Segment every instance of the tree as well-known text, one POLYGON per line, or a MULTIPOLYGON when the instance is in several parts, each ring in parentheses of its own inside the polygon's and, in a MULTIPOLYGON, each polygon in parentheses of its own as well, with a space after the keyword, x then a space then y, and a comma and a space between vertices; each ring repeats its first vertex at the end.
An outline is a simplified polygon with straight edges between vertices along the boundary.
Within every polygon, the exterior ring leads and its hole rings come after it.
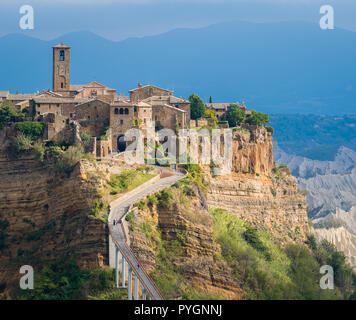
POLYGON ((213 119, 216 123, 218 120, 216 116, 215 111, 216 110, 210 109, 206 109, 205 116, 211 119, 213 119))
POLYGON ((270 122, 269 119, 268 114, 266 114, 252 110, 251 112, 251 116, 246 119, 246 123, 253 125, 261 126, 269 123, 270 122))
POLYGON ((231 127, 235 127, 240 124, 244 122, 245 118, 245 112, 236 104, 232 104, 229 106, 228 107, 226 115, 226 119, 229 123, 230 128, 231 127))
POLYGON ((213 103, 212 96, 210 96, 209 101, 209 103, 213 103))
POLYGON ((17 111, 17 110, 10 102, 6 101, 1 104, 0 105, 0 129, 1 129, 6 126, 15 121, 16 117, 19 117, 20 115, 17 111))
POLYGON ((204 116, 205 114, 206 109, 204 104, 200 97, 194 94, 192 94, 189 98, 189 100, 191 104, 191 119, 195 120, 200 118, 204 116))

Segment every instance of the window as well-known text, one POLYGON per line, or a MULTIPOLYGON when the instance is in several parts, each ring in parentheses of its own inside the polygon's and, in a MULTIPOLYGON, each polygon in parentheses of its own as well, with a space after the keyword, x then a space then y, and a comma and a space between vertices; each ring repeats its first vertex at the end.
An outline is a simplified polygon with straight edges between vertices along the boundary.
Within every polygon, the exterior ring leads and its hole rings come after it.
POLYGON ((156 114, 155 119, 155 121, 158 121, 158 116, 156 114))
POLYGON ((146 125, 146 118, 144 118, 144 122, 146 125))
POLYGON ((72 112, 71 114, 70 112, 70 118, 74 117, 73 116, 72 112))
POLYGON ((37 104, 37 107, 40 108, 41 104, 37 104))
POLYGON ((118 113, 123 114, 124 114, 124 109, 122 108, 120 108, 120 112, 118 113))
POLYGON ((62 50, 60 52, 60 61, 64 61, 65 59, 65 52, 66 51, 62 50))
POLYGON ((58 107, 61 105, 57 104, 57 108, 58 107))
POLYGON ((119 109, 117 108, 114 109, 114 114, 119 114, 119 109))
POLYGON ((135 105, 134 110, 134 112, 137 112, 137 107, 135 105))
POLYGON ((144 109, 144 113, 146 113, 146 109, 144 109))
POLYGON ((128 108, 125 108, 125 114, 129 114, 129 112, 128 108))
POLYGON ((90 116, 88 116, 88 120, 90 120, 90 116))
POLYGON ((64 86, 63 82, 61 82, 61 83, 61 87, 63 90, 64 86))
POLYGON ((91 92, 91 96, 97 96, 97 90, 92 90, 91 92))
POLYGON ((124 122, 121 118, 120 123, 122 126, 124 122))

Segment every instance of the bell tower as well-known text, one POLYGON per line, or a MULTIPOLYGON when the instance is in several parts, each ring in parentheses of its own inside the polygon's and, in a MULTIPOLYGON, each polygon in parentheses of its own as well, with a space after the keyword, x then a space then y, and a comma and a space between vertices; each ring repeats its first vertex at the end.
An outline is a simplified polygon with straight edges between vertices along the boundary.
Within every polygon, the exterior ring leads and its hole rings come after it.
POLYGON ((70 89, 70 47, 61 43, 53 47, 53 92, 67 91, 71 90, 70 89))

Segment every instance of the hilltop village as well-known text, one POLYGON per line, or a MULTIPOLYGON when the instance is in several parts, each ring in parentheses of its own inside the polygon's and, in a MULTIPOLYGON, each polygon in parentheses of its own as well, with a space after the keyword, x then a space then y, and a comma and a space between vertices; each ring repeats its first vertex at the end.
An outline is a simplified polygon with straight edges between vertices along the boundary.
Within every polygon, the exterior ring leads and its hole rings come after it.
MULTIPOLYGON (((25 112, 35 120, 45 124, 43 139, 48 140, 66 141, 71 144, 84 135, 90 138, 90 152, 94 154, 99 158, 125 151, 127 142, 123 139, 126 131, 132 128, 137 128, 145 132, 150 121, 157 129, 166 128, 171 130, 188 129, 192 127, 207 125, 208 119, 195 120, 191 121, 191 103, 188 99, 175 97, 172 91, 152 85, 144 85, 140 84, 135 88, 129 91, 129 96, 118 94, 116 89, 110 88, 95 81, 82 85, 70 84, 70 47, 61 43, 53 47, 53 89, 34 94, 12 94, 8 91, 0 91, 0 101, 8 101, 16 107, 18 112, 25 112)), ((222 120, 230 104, 208 103, 205 108, 213 110, 216 115, 216 120, 222 120)), ((246 107, 242 104, 241 108, 246 112, 246 107)))
MULTIPOLYGON (((0 239, 0 299, 134 299, 150 297, 156 299, 311 299, 347 297, 352 295, 352 271, 341 254, 326 242, 317 243, 310 224, 305 192, 301 191, 287 166, 274 164, 272 144, 273 128, 264 126, 269 122, 268 115, 247 109, 244 103, 205 103, 193 93, 188 99, 175 97, 172 91, 151 85, 137 85, 127 96, 95 81, 82 85, 70 84, 70 47, 64 44, 53 46, 53 89, 38 93, 24 94, 0 91, 0 239), (158 130, 230 128, 232 136, 231 153, 231 172, 220 174, 214 161, 167 166, 131 165, 120 159, 129 144, 123 137, 130 128, 140 129, 144 136, 151 124, 158 130), (329 257, 336 257, 335 270, 343 270, 336 279, 337 289, 332 292, 319 289, 319 267, 330 262, 329 257), (33 266, 39 276, 35 290, 22 291, 18 289, 20 266, 33 266), (77 284, 61 280, 77 278, 77 284)), ((161 157, 168 156, 158 142, 154 147, 161 157)))

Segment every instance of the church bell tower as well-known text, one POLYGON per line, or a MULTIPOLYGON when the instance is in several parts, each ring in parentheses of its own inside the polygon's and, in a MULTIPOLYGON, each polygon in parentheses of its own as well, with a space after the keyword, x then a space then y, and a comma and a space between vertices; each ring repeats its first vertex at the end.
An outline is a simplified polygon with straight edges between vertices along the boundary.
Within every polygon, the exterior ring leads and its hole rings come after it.
POLYGON ((70 47, 61 43, 53 47, 53 92, 70 91, 70 47))

